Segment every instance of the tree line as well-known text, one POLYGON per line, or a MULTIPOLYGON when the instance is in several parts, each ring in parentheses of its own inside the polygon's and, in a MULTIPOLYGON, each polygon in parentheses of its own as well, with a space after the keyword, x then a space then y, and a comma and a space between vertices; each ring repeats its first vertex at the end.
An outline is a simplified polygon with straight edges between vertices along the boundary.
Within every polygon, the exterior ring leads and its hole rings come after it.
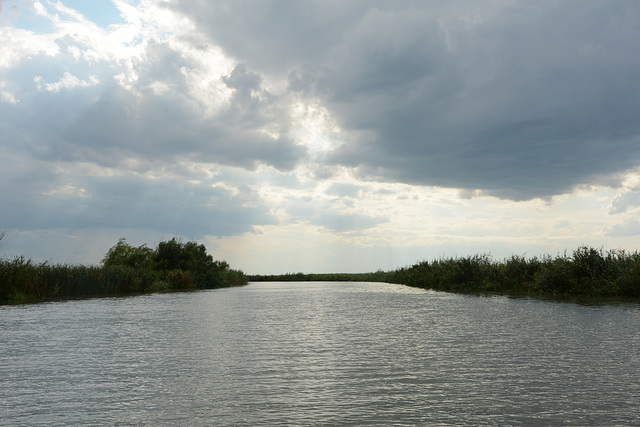
POLYGON ((301 272, 280 274, 276 275, 249 275, 248 277, 250 281, 258 282, 275 281, 327 281, 346 282, 351 281, 374 282, 386 282, 390 281, 391 273, 390 273, 379 270, 375 272, 365 273, 312 273, 306 274, 301 272))
POLYGON ((145 245, 132 246, 122 237, 105 255, 99 266, 89 266, 62 264, 53 265, 47 262, 36 263, 20 255, 11 260, 0 258, 0 301, 9 302, 16 302, 66 297, 80 297, 168 291, 206 289, 245 285, 249 282, 241 270, 231 269, 226 261, 215 260, 206 250, 205 246, 192 241, 183 242, 174 238, 168 241, 160 242, 154 250, 145 245))

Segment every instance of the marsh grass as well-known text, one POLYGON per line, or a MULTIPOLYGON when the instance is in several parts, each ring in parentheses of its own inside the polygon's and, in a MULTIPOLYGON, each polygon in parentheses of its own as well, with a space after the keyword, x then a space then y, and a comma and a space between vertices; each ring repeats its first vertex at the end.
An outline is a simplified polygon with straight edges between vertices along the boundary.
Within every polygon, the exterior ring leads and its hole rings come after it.
POLYGON ((432 261, 422 261, 410 267, 401 268, 394 271, 356 274, 314 274, 292 273, 281 275, 258 275, 250 276, 251 281, 363 281, 396 283, 421 288, 454 292, 470 292, 562 297, 566 296, 640 298, 640 255, 636 252, 630 253, 619 250, 605 251, 588 247, 580 247, 570 256, 565 253, 554 257, 549 256, 528 258, 516 255, 497 261, 487 254, 459 257, 439 258, 432 261))
POLYGON ((212 282, 198 282, 192 272, 179 270, 165 270, 157 271, 150 268, 135 268, 123 265, 103 266, 90 266, 63 264, 53 265, 46 262, 36 263, 22 256, 9 260, 0 258, 0 302, 18 303, 62 298, 122 295, 156 292, 178 291, 242 285, 248 283, 242 272, 231 270, 226 272, 230 279, 219 279, 212 286, 212 282))
MULTIPOLYGON (((489 255, 475 255, 467 257, 453 257, 419 262, 412 266, 388 272, 381 271, 356 274, 314 274, 292 273, 281 275, 255 275, 248 278, 253 281, 363 281, 396 283, 421 288, 457 292, 488 292, 515 295, 609 297, 640 298, 640 253, 619 250, 606 251, 581 246, 571 254, 528 258, 516 255, 497 262, 489 255)), ((191 268, 158 269, 153 263, 140 263, 136 268, 127 263, 88 266, 64 264, 53 265, 46 262, 36 263, 22 256, 11 259, 0 259, 0 302, 24 302, 58 298, 121 295, 140 293, 190 290, 245 285, 248 279, 241 271, 230 269, 225 262, 206 259, 198 265, 206 265, 207 269, 191 268)))
POLYGON ((489 255, 477 255, 461 258, 442 258, 430 262, 424 261, 407 268, 397 270, 391 274, 390 281, 416 287, 457 292, 494 292, 510 294, 565 296, 617 297, 640 298, 640 254, 617 250, 607 251, 586 247, 580 247, 570 256, 565 253, 555 257, 547 256, 540 258, 534 257, 529 259, 515 255, 501 261, 493 261, 489 255))

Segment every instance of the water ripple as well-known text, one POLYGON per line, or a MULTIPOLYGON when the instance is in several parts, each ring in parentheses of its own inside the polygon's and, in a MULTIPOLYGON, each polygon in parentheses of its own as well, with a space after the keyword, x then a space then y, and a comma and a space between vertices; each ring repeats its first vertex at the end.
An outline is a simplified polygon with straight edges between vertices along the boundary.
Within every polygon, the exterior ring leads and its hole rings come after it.
POLYGON ((640 317, 637 310, 622 306, 592 306, 536 300, 465 296, 418 290, 395 285, 364 283, 266 283, 225 290, 0 307, 0 396, 2 425, 386 425, 640 425, 640 355, 640 317))

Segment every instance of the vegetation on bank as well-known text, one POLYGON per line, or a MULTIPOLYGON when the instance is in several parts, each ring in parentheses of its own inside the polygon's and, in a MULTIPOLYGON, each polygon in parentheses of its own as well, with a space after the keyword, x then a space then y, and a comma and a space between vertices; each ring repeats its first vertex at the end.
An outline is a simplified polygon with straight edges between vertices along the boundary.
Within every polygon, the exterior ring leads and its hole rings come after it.
POLYGON ((159 243, 155 250, 144 245, 131 247, 123 238, 106 253, 100 266, 64 265, 52 265, 46 262, 35 263, 21 256, 10 260, 0 258, 0 302, 18 302, 67 297, 78 297, 215 288, 244 285, 250 281, 356 281, 396 283, 421 288, 454 292, 487 292, 514 295, 615 297, 640 298, 640 253, 617 250, 606 251, 587 247, 580 247, 571 254, 527 258, 515 255, 497 262, 489 255, 443 258, 431 261, 424 261, 393 271, 379 271, 368 273, 335 273, 317 274, 289 273, 281 275, 257 275, 245 276, 242 271, 231 269, 225 261, 214 260, 205 247, 194 242, 183 242, 174 239, 159 243))
POLYGON ((174 238, 169 241, 160 242, 155 250, 143 245, 137 247, 129 245, 123 237, 106 253, 100 266, 65 265, 53 265, 46 262, 36 263, 22 256, 16 257, 12 260, 0 259, 0 302, 19 302, 68 297, 82 297, 152 292, 205 289, 244 285, 249 282, 242 271, 231 269, 227 262, 214 260, 203 245, 192 242, 184 243, 174 238))
POLYGON ((422 261, 410 267, 402 268, 394 271, 358 274, 304 274, 300 273, 271 276, 250 276, 251 281, 266 281, 270 280, 285 281, 321 280, 326 281, 366 281, 395 283, 421 288, 454 292, 487 292, 514 295, 555 296, 579 296, 640 298, 640 254, 636 252, 630 253, 618 250, 607 251, 586 247, 580 247, 570 256, 565 253, 554 258, 550 256, 527 258, 515 255, 501 261, 494 261, 490 255, 477 255, 466 257, 443 258, 431 261, 422 261))
POLYGON ((580 247, 570 256, 565 253, 554 258, 547 256, 540 258, 535 257, 527 259, 521 256, 514 256, 499 262, 494 262, 489 255, 478 255, 462 258, 439 259, 431 262, 424 261, 407 268, 395 270, 390 281, 416 287, 457 292, 493 292, 517 295, 612 297, 640 298, 640 254, 636 252, 630 253, 619 250, 606 251, 587 247, 580 247))
POLYGON ((248 276, 250 281, 260 282, 277 281, 324 281, 347 282, 351 281, 374 282, 388 282, 392 276, 393 273, 385 272, 379 269, 378 271, 369 273, 315 273, 307 274, 299 272, 297 273, 289 273, 277 275, 252 275, 248 276))

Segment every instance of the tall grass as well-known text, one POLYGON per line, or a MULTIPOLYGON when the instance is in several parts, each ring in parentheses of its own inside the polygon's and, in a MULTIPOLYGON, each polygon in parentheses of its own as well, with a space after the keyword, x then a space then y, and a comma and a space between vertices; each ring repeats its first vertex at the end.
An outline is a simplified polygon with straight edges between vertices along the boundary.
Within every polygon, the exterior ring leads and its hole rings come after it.
POLYGON ((518 295, 619 297, 640 298, 640 255, 636 252, 631 253, 620 250, 605 251, 588 247, 579 247, 570 257, 566 253, 554 257, 548 256, 527 258, 517 255, 498 261, 486 254, 463 257, 438 258, 432 261, 422 261, 410 267, 401 268, 394 271, 356 274, 314 274, 292 273, 281 275, 254 275, 249 278, 253 281, 359 281, 388 282, 423 288, 455 292, 492 292, 518 295))
POLYGON ((248 283, 242 272, 229 269, 224 278, 214 284, 197 281, 191 271, 167 270, 157 271, 150 268, 135 268, 121 265, 109 266, 55 265, 46 262, 36 263, 22 256, 18 256, 10 260, 0 258, 0 302, 19 302, 70 297, 82 297, 116 295, 162 291, 187 290, 242 285, 248 283))
POLYGON ((640 298, 640 255, 636 252, 630 253, 619 250, 606 251, 587 247, 579 247, 570 257, 565 253, 555 257, 547 256, 540 258, 535 257, 527 259, 516 255, 501 261, 493 261, 489 255, 476 255, 468 257, 444 258, 429 262, 424 261, 407 268, 397 270, 391 274, 390 281, 416 287, 452 291, 493 292, 517 294, 567 296, 625 297, 640 298))
MULTIPOLYGON (((381 281, 423 288, 456 292, 493 292, 511 294, 640 298, 640 253, 617 250, 606 251, 582 246, 571 254, 528 258, 516 255, 496 262, 490 255, 476 255, 465 257, 440 258, 432 261, 423 261, 394 271, 356 274, 304 274, 300 273, 271 276, 258 275, 249 277, 255 281, 282 280, 381 281)), ((91 266, 73 265, 52 265, 46 262, 36 263, 19 255, 12 260, 0 259, 0 302, 16 302, 67 297, 81 297, 163 291, 186 290, 245 285, 248 279, 241 271, 229 269, 226 263, 213 264, 219 269, 209 269, 205 273, 186 270, 159 270, 148 267, 133 267, 126 265, 91 266)))

